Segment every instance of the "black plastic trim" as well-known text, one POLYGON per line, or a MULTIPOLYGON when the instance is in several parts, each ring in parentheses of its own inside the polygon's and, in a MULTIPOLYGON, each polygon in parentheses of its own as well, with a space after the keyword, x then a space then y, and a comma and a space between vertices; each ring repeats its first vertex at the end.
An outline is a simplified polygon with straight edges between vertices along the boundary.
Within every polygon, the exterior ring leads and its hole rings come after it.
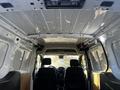
POLYGON ((7 2, 5 3, 0 3, 0 5, 4 8, 13 8, 13 5, 11 3, 7 2))
POLYGON ((83 8, 85 1, 86 0, 79 0, 75 1, 69 0, 58 0, 54 1, 50 0, 44 0, 44 2, 46 9, 79 9, 83 8))
POLYGON ((100 6, 105 7, 110 7, 115 3, 112 1, 103 1, 100 6))

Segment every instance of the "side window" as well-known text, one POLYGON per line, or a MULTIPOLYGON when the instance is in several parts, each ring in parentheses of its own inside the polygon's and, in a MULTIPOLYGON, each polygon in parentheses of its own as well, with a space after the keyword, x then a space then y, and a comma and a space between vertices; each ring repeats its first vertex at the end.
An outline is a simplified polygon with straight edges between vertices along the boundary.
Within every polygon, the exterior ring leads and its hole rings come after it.
POLYGON ((92 67, 93 71, 96 71, 94 72, 99 71, 105 71, 107 67, 107 63, 103 49, 101 45, 99 44, 91 48, 89 52, 89 56, 91 60, 92 67))
POLYGON ((116 60, 120 68, 120 41, 115 41, 117 42, 113 42, 112 47, 116 60))
POLYGON ((5 43, 1 41, 0 42, 0 69, 2 66, 5 58, 6 52, 7 54, 8 44, 5 43))
POLYGON ((19 70, 21 66, 24 54, 25 53, 24 50, 23 50, 19 48, 19 50, 18 48, 15 52, 13 64, 13 68, 16 70, 19 70))

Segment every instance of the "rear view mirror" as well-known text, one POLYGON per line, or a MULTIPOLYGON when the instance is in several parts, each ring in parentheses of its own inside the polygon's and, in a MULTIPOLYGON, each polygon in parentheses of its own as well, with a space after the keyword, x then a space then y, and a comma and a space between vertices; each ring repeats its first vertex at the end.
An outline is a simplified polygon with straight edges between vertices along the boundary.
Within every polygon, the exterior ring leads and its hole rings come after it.
POLYGON ((64 57, 64 55, 59 55, 59 59, 63 59, 64 57))

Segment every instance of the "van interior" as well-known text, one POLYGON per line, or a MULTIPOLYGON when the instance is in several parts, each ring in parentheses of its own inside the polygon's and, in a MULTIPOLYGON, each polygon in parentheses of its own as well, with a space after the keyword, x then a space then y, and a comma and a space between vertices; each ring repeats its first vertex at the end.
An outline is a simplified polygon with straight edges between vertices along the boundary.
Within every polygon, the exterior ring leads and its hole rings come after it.
POLYGON ((0 90, 120 90, 120 28, 120 0, 0 0, 0 62, 0 90))

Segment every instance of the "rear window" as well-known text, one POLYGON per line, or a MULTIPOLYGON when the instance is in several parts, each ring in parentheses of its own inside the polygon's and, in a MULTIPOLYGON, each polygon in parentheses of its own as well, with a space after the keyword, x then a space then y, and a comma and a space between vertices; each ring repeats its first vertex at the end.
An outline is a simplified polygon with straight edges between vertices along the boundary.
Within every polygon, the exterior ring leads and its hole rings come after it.
POLYGON ((2 66, 5 58, 6 52, 7 54, 8 44, 5 43, 1 41, 0 42, 0 69, 2 66))

